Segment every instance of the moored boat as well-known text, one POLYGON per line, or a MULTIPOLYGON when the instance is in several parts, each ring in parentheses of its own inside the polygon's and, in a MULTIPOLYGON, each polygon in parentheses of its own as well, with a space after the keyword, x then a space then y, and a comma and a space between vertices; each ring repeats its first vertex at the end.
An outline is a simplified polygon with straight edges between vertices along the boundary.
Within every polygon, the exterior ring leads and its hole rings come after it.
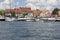
POLYGON ((15 19, 16 18, 5 17, 5 21, 14 21, 15 19))
POLYGON ((0 16, 0 21, 5 21, 5 20, 4 16, 0 16))

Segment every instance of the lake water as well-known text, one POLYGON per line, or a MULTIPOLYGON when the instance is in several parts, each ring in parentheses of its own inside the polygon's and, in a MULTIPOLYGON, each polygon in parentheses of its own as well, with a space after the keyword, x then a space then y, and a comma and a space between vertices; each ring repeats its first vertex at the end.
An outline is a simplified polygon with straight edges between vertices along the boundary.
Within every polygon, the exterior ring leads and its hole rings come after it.
POLYGON ((0 40, 60 40, 60 22, 27 22, 21 21, 17 21, 15 22, 0 22, 0 40))

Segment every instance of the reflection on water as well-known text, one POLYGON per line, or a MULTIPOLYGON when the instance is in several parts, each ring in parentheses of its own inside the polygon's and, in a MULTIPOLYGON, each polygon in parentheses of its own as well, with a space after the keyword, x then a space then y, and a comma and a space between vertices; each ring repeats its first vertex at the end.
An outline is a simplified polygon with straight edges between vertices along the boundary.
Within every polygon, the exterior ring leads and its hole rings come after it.
POLYGON ((0 40, 60 40, 60 23, 58 22, 0 22, 0 40))

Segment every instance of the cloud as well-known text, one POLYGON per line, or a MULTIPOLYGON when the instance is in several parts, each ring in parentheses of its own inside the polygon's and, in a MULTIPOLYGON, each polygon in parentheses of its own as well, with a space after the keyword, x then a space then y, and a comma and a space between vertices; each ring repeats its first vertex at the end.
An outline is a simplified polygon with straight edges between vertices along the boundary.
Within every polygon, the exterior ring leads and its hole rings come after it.
POLYGON ((2 2, 0 2, 0 9, 2 9, 11 8, 9 7, 13 8, 21 6, 31 7, 33 9, 31 10, 38 9, 48 9, 49 10, 55 8, 57 5, 57 7, 60 6, 60 0, 25 0, 26 4, 22 3, 23 4, 25 5, 22 5, 18 2, 22 2, 20 1, 15 2, 15 0, 5 0, 2 2))
POLYGON ((48 0, 47 3, 48 4, 54 5, 58 5, 57 2, 57 0, 48 0))
POLYGON ((1 2, 0 4, 0 9, 4 9, 4 8, 1 2))
MULTIPOLYGON (((41 8, 50 10, 57 6, 58 5, 60 5, 60 0, 26 0, 27 4, 31 3, 32 4, 37 6, 40 7, 40 10, 41 8)), ((35 8, 35 7, 36 6, 32 7, 35 8)))
POLYGON ((28 2, 39 2, 41 0, 25 0, 28 2))
POLYGON ((15 6, 19 6, 19 2, 14 2, 14 0, 5 0, 2 2, 0 2, 0 10, 3 9, 15 8, 15 6))
POLYGON ((10 8, 10 5, 13 0, 5 0, 2 2, 0 2, 0 11, 1 9, 10 8))
POLYGON ((13 5, 12 4, 13 8, 19 8, 20 7, 20 3, 18 2, 15 3, 15 1, 13 5))
POLYGON ((11 0, 6 0, 3 2, 1 3, 9 4, 13 1, 11 0))
POLYGON ((25 6, 27 7, 31 7, 32 9, 33 10, 41 8, 40 7, 31 3, 29 3, 25 6))

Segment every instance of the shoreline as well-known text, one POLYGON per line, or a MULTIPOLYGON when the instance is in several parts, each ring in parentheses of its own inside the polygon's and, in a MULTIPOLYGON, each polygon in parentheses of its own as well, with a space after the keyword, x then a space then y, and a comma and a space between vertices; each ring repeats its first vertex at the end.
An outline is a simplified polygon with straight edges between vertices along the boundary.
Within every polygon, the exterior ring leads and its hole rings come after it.
POLYGON ((0 21, 42 21, 40 20, 45 21, 60 21, 60 18, 59 17, 55 18, 38 18, 40 19, 34 18, 13 18, 8 17, 4 18, 0 18, 0 21))

